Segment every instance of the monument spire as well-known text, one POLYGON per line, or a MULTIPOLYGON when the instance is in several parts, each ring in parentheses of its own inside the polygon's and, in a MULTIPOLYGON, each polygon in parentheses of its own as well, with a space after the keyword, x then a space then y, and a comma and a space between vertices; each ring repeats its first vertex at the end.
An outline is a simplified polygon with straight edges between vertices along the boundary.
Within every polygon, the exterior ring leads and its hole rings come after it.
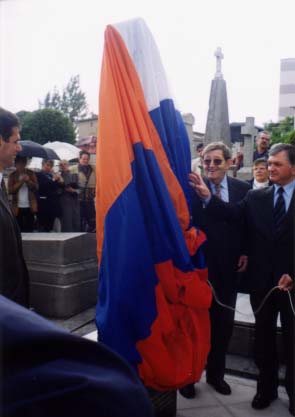
POLYGON ((216 58, 216 68, 215 79, 220 78, 222 79, 223 77, 221 70, 221 61, 224 57, 221 47, 217 47, 217 48, 214 55, 216 58))
POLYGON ((216 72, 214 78, 211 83, 211 87, 209 103, 209 108, 207 118, 207 122, 204 143, 206 144, 216 141, 223 141, 227 146, 231 147, 231 135, 230 130, 228 108, 226 84, 221 71, 221 61, 224 57, 224 56, 220 47, 218 47, 213 55, 216 57, 216 72))

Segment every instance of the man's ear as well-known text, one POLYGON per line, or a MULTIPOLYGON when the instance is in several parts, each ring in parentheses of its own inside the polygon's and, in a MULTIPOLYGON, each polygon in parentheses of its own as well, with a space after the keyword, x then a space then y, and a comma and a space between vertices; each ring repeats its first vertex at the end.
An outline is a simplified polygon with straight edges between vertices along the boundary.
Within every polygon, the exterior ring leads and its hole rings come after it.
POLYGON ((227 167, 230 168, 233 164, 233 159, 229 159, 225 162, 227 163, 227 167))

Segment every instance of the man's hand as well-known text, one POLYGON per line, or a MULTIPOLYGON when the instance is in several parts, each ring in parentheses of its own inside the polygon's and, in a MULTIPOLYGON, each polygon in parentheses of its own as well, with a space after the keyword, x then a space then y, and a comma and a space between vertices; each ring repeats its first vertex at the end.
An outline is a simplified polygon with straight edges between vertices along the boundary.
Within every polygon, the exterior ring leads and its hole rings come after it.
POLYGON ((238 267, 237 272, 245 272, 247 268, 248 262, 248 257, 245 255, 241 255, 239 258, 238 263, 238 267))
POLYGON ((197 194, 202 200, 206 200, 206 199, 211 197, 211 193, 207 186, 200 175, 192 172, 192 173, 189 174, 189 184, 190 184, 197 194))
POLYGON ((292 290, 293 286, 293 281, 289 274, 283 274, 279 280, 278 285, 279 289, 285 291, 292 290))

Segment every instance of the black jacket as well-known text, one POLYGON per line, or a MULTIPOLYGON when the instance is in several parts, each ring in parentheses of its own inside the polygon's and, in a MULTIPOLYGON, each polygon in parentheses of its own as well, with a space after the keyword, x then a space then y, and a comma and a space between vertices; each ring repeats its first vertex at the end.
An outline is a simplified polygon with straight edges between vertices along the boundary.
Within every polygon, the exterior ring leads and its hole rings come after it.
POLYGON ((8 200, 0 188, 0 293, 10 299, 25 306, 28 306, 28 302, 29 282, 28 273, 22 253, 22 248, 21 235, 15 218, 8 204, 8 200))
MULTIPOLYGON (((242 234, 243 222, 238 217, 234 220, 230 219, 218 219, 205 208, 203 207, 203 203, 195 193, 192 203, 192 212, 194 225, 204 231, 207 236, 207 241, 204 246, 204 250, 208 267, 209 280, 212 283, 220 298, 223 294, 227 294, 236 291, 237 279, 237 267, 239 256, 243 254, 243 249, 242 234)), ((236 203, 242 200, 250 188, 249 184, 245 182, 231 177, 227 177, 228 183, 229 202, 236 203)), ((208 179, 204 180, 209 185, 208 179)))
POLYGON ((256 190, 251 190, 243 201, 236 205, 228 204, 221 201, 213 195, 207 209, 212 216, 229 221, 232 219, 243 218, 245 219, 247 230, 247 244, 249 259, 248 269, 249 273, 250 287, 250 291, 267 291, 277 284, 281 276, 287 272, 294 280, 294 225, 295 203, 295 190, 288 211, 279 230, 275 230, 273 213, 274 209, 274 186, 256 190))

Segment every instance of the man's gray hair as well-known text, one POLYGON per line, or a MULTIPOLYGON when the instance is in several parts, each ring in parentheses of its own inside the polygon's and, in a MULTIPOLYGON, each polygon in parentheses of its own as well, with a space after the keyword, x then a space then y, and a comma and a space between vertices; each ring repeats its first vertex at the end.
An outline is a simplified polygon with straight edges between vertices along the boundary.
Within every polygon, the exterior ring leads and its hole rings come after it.
POLYGON ((220 141, 216 142, 213 142, 209 144, 203 149, 202 153, 202 157, 209 152, 216 150, 221 150, 223 154, 224 159, 227 160, 231 159, 232 158, 232 154, 230 148, 220 141))
POLYGON ((260 132, 259 132, 256 137, 256 141, 263 135, 265 135, 269 137, 270 140, 271 138, 271 133, 268 131, 264 130, 260 132))
POLYGON ((290 165, 294 166, 295 164, 295 146, 290 144, 284 143, 279 143, 272 146, 269 152, 269 156, 273 156, 281 152, 286 152, 287 157, 290 164, 290 165))

